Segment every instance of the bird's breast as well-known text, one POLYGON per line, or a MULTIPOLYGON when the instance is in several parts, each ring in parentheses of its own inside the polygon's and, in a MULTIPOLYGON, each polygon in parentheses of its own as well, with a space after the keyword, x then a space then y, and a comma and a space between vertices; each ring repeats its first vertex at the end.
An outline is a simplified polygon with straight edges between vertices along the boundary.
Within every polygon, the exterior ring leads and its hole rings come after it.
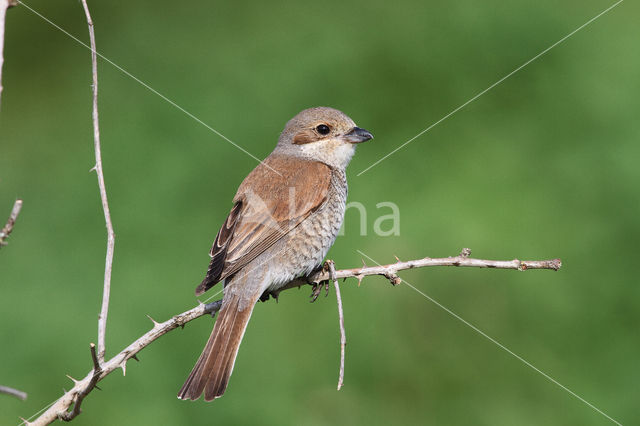
POLYGON ((287 254, 279 257, 278 265, 272 270, 274 279, 270 289, 276 289, 294 278, 308 274, 321 263, 336 239, 344 218, 345 208, 348 189, 344 171, 338 170, 332 170, 331 184, 326 200, 323 205, 295 228, 289 232, 288 236, 281 241, 281 246, 276 249, 287 254))

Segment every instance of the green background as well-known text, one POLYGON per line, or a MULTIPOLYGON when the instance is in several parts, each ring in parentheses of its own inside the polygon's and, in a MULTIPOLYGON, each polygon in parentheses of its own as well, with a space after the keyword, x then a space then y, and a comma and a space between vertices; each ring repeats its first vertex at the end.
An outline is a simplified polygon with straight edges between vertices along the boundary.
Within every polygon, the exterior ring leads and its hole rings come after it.
MULTIPOLYGON (((379 262, 454 255, 469 246, 477 258, 563 259, 561 272, 430 268, 401 273, 403 278, 624 425, 638 422, 640 290, 637 271, 640 231, 639 6, 627 0, 360 177, 358 173, 614 3, 603 1, 472 1, 440 2, 398 1, 162 2, 91 2, 99 52, 259 158, 269 155, 285 122, 301 109, 320 104, 340 108, 376 137, 360 147, 349 168, 350 199, 366 206, 368 235, 360 236, 357 210, 347 211, 345 231, 328 254, 341 269, 360 266, 362 251, 379 262), (373 220, 389 211, 375 206, 382 201, 396 202, 401 212, 400 236, 382 237, 373 233, 373 220)), ((259 304, 248 328, 227 394, 213 403, 178 401, 176 395, 211 332, 212 320, 202 318, 156 341, 128 365, 126 377, 115 371, 85 401, 78 425, 151 424, 294 424, 601 425, 610 421, 407 286, 392 287, 381 277, 370 277, 358 287, 353 279, 342 285, 348 341, 344 390, 336 392, 339 354, 335 295, 308 304, 309 289, 284 292, 279 303, 259 304)), ((61 395, 71 384, 64 374, 83 378, 91 368, 88 344, 96 341, 106 237, 93 164, 89 51, 20 5, 8 12, 0 126, 0 221, 4 221, 16 196, 24 199, 24 207, 8 246, 0 249, 0 383, 28 391, 27 402, 0 395, 0 424, 16 424, 61 395)), ((210 245, 227 213, 238 184, 257 162, 105 61, 99 61, 100 117, 105 175, 117 238, 107 336, 107 356, 113 355, 150 328, 145 313, 162 321, 197 304, 192 292, 206 270, 210 245)), ((80 2, 31 0, 26 3, 83 41, 89 38, 80 2)))

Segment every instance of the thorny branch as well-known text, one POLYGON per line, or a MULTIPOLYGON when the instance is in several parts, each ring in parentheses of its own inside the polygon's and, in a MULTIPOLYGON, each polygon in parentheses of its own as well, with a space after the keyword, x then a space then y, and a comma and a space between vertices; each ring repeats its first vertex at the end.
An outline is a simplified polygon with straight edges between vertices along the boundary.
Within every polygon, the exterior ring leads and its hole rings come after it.
MULTIPOLYGON (((97 388, 97 382, 99 381, 102 370, 96 352, 96 347, 94 343, 90 343, 90 349, 94 367, 87 377, 91 376, 86 387, 77 393, 75 402, 71 411, 66 411, 58 416, 62 421, 70 421, 81 413, 81 405, 85 397, 95 388, 97 388)), ((75 379, 68 375, 66 376, 75 383, 78 383, 75 379)))
POLYGON ((12 231, 14 226, 22 207, 23 202, 21 199, 17 199, 15 202, 9 217, 5 225, 0 232, 0 247, 7 245, 6 239, 8 238, 12 231))
MULTIPOLYGON (((435 258, 426 257, 421 259, 402 262, 396 258, 397 262, 393 264, 369 267, 365 266, 363 261, 363 267, 336 271, 336 279, 356 277, 359 282, 366 276, 377 275, 385 277, 394 285, 401 283, 401 279, 396 275, 398 271, 416 268, 438 266, 472 267, 483 268, 508 269, 523 271, 531 269, 548 269, 558 271, 562 265, 561 259, 543 260, 539 261, 527 260, 522 261, 517 259, 509 260, 490 260, 470 258, 471 250, 465 247, 457 257, 435 258)), ((310 283, 319 283, 330 279, 329 272, 323 270, 312 275, 310 283)), ((278 291, 280 292, 293 287, 298 287, 307 283, 305 277, 291 282, 278 291)))
MULTIPOLYGON (((208 314, 215 314, 221 307, 223 301, 219 300, 209 304, 202 304, 180 314, 174 316, 165 322, 159 323, 150 318, 153 323, 152 329, 143 335, 109 360, 101 364, 100 374, 94 374, 96 370, 94 361, 94 368, 82 380, 74 380, 74 386, 37 418, 33 422, 23 421, 27 425, 47 425, 59 418, 66 419, 69 410, 79 400, 80 396, 85 397, 95 388, 97 383, 112 372, 119 368, 125 372, 127 361, 132 358, 137 359, 136 354, 154 341, 170 331, 186 324, 195 319, 208 314)), ((334 276, 336 280, 342 278, 356 278, 359 284, 365 276, 379 275, 384 277, 394 285, 400 284, 401 280, 397 275, 398 271, 415 268, 438 266, 460 266, 486 268, 510 269, 524 271, 530 269, 543 269, 558 270, 561 266, 560 259, 537 261, 521 261, 516 259, 509 261, 501 261, 474 259, 469 257, 470 251, 466 249, 459 255, 454 257, 440 258, 426 258, 404 262, 399 260, 395 263, 380 266, 355 268, 335 271, 334 276)), ((304 278, 294 280, 280 291, 309 284, 314 285, 331 279, 331 271, 323 269, 304 278)), ((343 366, 341 361, 341 376, 343 373, 343 366)), ((343 339, 341 339, 341 349, 343 346, 343 339)))

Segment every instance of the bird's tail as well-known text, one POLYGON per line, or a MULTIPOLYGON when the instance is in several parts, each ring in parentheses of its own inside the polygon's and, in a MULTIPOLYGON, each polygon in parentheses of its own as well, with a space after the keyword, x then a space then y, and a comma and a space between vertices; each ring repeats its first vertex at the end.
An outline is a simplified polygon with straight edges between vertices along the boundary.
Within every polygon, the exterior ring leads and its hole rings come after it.
POLYGON ((209 401, 221 397, 225 391, 234 366, 239 347, 259 294, 251 303, 241 303, 241 296, 234 294, 230 294, 226 296, 210 337, 201 355, 183 386, 177 395, 179 399, 197 400, 204 391, 205 400, 209 401))

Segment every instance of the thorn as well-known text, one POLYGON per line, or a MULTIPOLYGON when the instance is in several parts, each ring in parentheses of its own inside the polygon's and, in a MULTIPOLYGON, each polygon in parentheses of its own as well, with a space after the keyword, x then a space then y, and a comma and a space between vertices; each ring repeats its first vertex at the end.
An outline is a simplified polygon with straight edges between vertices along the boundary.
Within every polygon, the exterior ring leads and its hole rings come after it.
POLYGON ((137 356, 138 355, 134 354, 129 358, 131 358, 137 361, 138 362, 140 361, 137 356))
POLYGON ((158 325, 159 323, 154 320, 151 316, 147 315, 146 315, 149 320, 153 322, 154 326, 154 327, 158 325))
POLYGON ((123 361, 121 365, 120 364, 120 368, 121 368, 123 372, 123 376, 126 376, 126 361, 123 361))
POLYGON ((95 388, 101 391, 103 390, 97 385, 94 385, 95 388))
POLYGON ((366 268, 366 264, 363 258, 361 258, 362 266, 362 268, 366 268))
POLYGON ((97 166, 95 165, 88 171, 91 172, 96 172, 97 170, 97 166))
POLYGON ((78 380, 74 379, 74 378, 67 374, 65 374, 67 378, 68 378, 73 382, 75 383, 73 384, 77 384, 78 382, 78 380))
POLYGON ((402 262, 401 261, 398 257, 399 256, 394 255, 395 258, 398 263, 402 262))

